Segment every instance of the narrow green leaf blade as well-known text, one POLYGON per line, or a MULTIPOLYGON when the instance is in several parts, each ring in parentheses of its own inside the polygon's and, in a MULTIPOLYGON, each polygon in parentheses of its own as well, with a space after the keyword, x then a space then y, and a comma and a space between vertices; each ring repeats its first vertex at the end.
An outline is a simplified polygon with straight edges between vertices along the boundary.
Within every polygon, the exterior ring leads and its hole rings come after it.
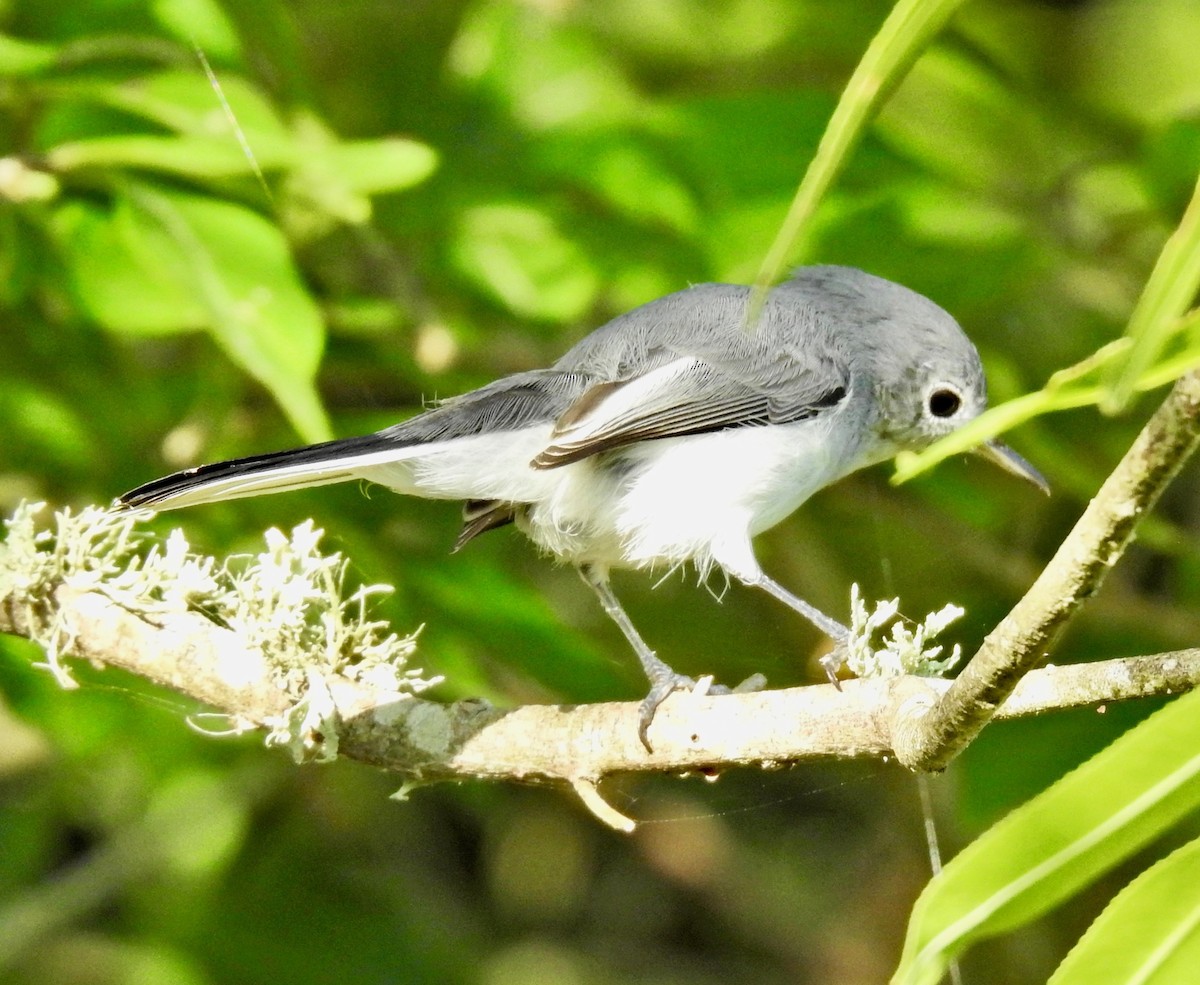
POLYGON ((900 0, 892 10, 855 69, 828 124, 780 229, 767 253, 755 283, 756 291, 760 294, 777 281, 792 255, 803 228, 815 212, 819 201, 843 167, 874 113, 904 76, 911 65, 965 0, 900 0))
POLYGON ((1112 745, 1005 818, 956 857, 925 889, 914 908, 902 957, 893 982, 908 985, 936 985, 952 959, 973 941, 1011 929, 1044 913, 1200 806, 1200 695, 1199 691, 1180 698, 1115 741, 1112 745))
POLYGON ((1200 966, 1200 839, 1190 842, 1147 870, 1121 891, 1087 931, 1050 979, 1048 985, 1089 985, 1103 981, 1147 985, 1169 985, 1193 981, 1200 966))
POLYGON ((256 174, 256 168, 267 171, 290 164, 296 157, 284 143, 264 141, 255 150, 253 159, 249 158, 236 139, 145 135, 122 135, 95 138, 59 144, 48 152, 49 163, 58 172, 91 167, 115 167, 138 168, 200 179, 235 177, 256 174))
POLYGON ((1171 335, 1177 321, 1191 305, 1200 289, 1200 182, 1198 182, 1190 202, 1181 221, 1164 246, 1130 318, 1126 333, 1133 343, 1126 356, 1114 366, 1109 378, 1111 389, 1103 404, 1105 411, 1118 412, 1127 405, 1140 378, 1153 366, 1171 335))

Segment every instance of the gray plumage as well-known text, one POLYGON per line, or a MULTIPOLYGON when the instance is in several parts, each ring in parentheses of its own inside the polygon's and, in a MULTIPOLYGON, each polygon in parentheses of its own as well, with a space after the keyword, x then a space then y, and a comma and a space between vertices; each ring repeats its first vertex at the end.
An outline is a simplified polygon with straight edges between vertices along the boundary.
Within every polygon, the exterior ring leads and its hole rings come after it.
MULTIPOLYGON (((464 527, 456 548, 486 530, 514 521, 542 550, 578 565, 634 647, 653 684, 643 708, 642 739, 657 706, 682 680, 656 658, 625 617, 606 583, 610 567, 668 567, 691 561, 703 570, 714 564, 747 584, 761 586, 839 640, 845 628, 766 578, 754 557, 750 539, 785 517, 821 486, 904 449, 919 449, 978 415, 987 401, 978 353, 951 316, 925 297, 851 267, 804 267, 768 295, 753 326, 747 325, 749 287, 702 284, 641 306, 595 330, 548 369, 518 373, 457 397, 378 433, 191 469, 141 486, 122 497, 126 505, 164 509, 361 477, 407 494, 465 500, 464 527)), ((1008 468, 1040 484, 1040 476, 1011 451, 993 442, 984 451, 1008 468)))

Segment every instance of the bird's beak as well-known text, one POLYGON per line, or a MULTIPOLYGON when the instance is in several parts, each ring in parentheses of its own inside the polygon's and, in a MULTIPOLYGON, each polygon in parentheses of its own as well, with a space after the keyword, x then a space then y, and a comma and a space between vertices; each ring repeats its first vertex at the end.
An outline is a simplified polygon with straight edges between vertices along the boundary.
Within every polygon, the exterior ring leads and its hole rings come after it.
POLYGON ((1029 462, 1016 452, 998 440, 990 440, 972 449, 973 453, 980 455, 1005 470, 1032 483, 1046 495, 1050 494, 1050 487, 1046 479, 1029 462))

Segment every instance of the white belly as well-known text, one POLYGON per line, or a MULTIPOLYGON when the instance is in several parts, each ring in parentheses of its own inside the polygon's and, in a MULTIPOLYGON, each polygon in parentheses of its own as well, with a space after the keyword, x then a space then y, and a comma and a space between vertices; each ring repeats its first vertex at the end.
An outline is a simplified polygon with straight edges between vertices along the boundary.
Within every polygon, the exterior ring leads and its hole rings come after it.
POLYGON ((671 567, 691 560, 704 572, 714 563, 736 574, 755 570, 750 538, 781 521, 816 491, 846 473, 846 455, 830 455, 828 433, 834 414, 787 425, 739 428, 707 434, 648 441, 557 468, 536 470, 528 464, 550 439, 550 424, 409 448, 394 461, 358 469, 358 474, 402 492, 436 498, 489 499, 528 505, 517 513, 517 524, 543 551, 575 564, 590 563, 608 567, 671 567))
POLYGON ((704 571, 714 563, 735 571, 744 568, 752 537, 781 521, 814 492, 843 474, 841 459, 829 454, 824 421, 805 421, 786 426, 754 427, 641 443, 604 457, 578 463, 548 472, 559 476, 553 494, 534 505, 520 522, 523 530, 545 550, 578 563, 591 562, 613 567, 673 566, 691 560, 704 571))

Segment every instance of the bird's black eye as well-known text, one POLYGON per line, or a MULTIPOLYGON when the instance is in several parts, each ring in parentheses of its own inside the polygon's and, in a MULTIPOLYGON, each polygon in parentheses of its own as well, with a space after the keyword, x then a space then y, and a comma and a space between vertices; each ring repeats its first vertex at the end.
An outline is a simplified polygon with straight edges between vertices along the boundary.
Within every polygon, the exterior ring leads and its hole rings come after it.
POLYGON ((929 412, 934 416, 940 418, 947 418, 952 416, 961 408, 962 398, 955 390, 943 387, 935 390, 928 396, 928 404, 929 412))

